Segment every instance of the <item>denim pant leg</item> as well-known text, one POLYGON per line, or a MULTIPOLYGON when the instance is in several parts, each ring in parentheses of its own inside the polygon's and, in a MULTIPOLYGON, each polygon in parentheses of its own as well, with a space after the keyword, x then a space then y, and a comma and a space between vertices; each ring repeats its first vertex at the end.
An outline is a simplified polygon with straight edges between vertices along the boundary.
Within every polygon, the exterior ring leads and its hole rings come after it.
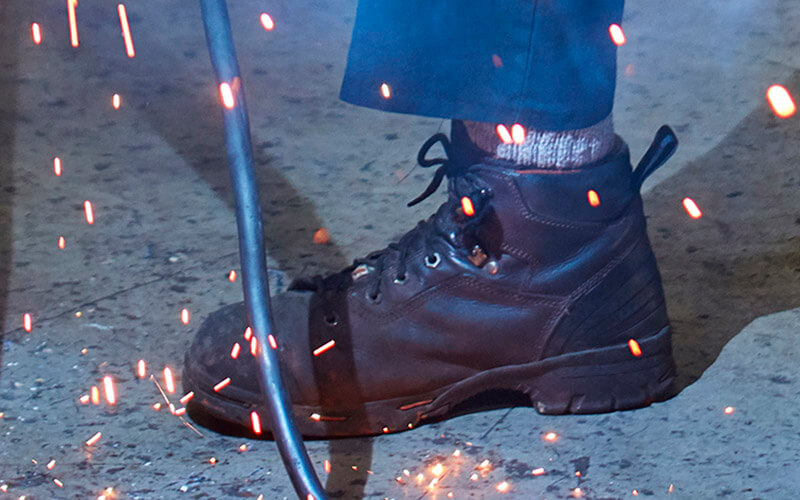
POLYGON ((427 116, 509 124, 519 122, 538 129, 561 130, 589 127, 607 117, 613 107, 616 73, 616 48, 608 33, 609 24, 621 22, 624 0, 360 0, 340 96, 347 102, 376 109, 427 116), (384 82, 390 87, 391 98, 383 97, 380 88, 384 82))

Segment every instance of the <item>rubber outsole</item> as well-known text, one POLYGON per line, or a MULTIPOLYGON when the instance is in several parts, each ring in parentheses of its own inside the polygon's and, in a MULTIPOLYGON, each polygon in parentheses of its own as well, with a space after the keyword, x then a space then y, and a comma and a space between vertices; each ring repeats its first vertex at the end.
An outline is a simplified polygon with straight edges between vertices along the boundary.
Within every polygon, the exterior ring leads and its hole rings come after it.
MULTIPOLYGON (((671 397, 675 372, 668 326, 655 335, 639 341, 640 354, 636 356, 628 343, 566 354, 527 364, 505 366, 488 370, 425 394, 363 403, 359 408, 329 409, 313 406, 293 405, 292 410, 299 430, 304 437, 319 438, 377 435, 408 430, 432 421, 437 421, 472 412, 460 404, 488 391, 503 390, 524 394, 538 413, 547 415, 601 413, 639 408, 671 397)), ((195 397, 188 408, 190 415, 205 412, 214 419, 249 429, 253 410, 260 415, 262 424, 266 426, 268 409, 262 404, 238 400, 234 396, 213 392, 213 382, 209 383, 202 374, 192 373, 192 366, 201 366, 187 357, 183 377, 185 391, 194 391, 195 397)), ((519 397, 514 403, 497 402, 496 408, 519 405, 519 397)))

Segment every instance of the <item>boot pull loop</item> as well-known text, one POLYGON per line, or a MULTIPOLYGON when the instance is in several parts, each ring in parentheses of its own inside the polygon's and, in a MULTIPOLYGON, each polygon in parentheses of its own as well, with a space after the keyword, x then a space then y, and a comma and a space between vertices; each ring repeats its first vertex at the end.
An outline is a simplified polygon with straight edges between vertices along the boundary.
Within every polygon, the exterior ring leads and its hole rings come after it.
POLYGON ((649 176, 669 159, 674 153, 677 148, 678 142, 677 138, 673 130, 668 125, 663 125, 657 132, 655 137, 652 143, 638 164, 633 173, 632 186, 636 191, 640 190, 643 183, 649 176))

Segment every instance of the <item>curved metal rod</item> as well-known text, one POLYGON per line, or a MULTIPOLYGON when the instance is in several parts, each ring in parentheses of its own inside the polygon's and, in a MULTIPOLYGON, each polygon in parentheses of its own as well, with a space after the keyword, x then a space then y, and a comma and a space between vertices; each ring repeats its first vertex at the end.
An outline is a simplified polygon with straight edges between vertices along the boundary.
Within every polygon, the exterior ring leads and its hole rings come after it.
POLYGON ((225 0, 200 0, 207 43, 213 68, 219 84, 229 84, 234 101, 233 105, 223 107, 228 158, 235 200, 244 296, 249 324, 259 344, 259 377, 269 410, 268 420, 285 466, 298 496, 304 500, 325 500, 324 490, 315 473, 300 435, 292 419, 288 398, 282 383, 276 350, 270 349, 267 337, 272 328, 266 261, 259 196, 254 171, 248 115, 225 0))

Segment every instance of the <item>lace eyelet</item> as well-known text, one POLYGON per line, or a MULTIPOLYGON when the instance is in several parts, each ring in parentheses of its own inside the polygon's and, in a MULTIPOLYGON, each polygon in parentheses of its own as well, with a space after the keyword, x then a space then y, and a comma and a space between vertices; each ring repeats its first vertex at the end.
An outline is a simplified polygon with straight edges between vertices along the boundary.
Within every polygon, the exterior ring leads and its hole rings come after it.
POLYGON ((430 268, 434 268, 438 267, 442 260, 440 255, 438 252, 434 252, 432 256, 425 256, 424 261, 425 259, 425 265, 430 268))
POLYGON ((394 283, 398 285, 401 285, 406 283, 407 279, 407 275, 405 274, 403 274, 401 278, 401 275, 397 275, 394 280, 394 283))
POLYGON ((324 319, 325 323, 329 326, 337 326, 339 323, 338 317, 334 314, 333 313, 325 315, 324 319))
POLYGON ((382 300, 382 295, 379 291, 376 295, 373 296, 370 292, 368 289, 365 294, 366 300, 372 304, 379 304, 382 300))

